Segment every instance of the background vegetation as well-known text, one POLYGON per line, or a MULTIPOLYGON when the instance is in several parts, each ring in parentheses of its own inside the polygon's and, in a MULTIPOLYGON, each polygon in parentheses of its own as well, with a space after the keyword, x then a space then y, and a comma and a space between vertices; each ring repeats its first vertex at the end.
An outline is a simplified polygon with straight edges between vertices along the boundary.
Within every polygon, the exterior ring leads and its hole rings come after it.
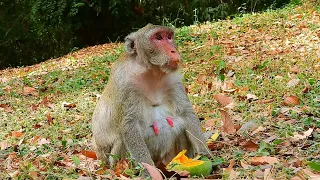
MULTIPOLYGON (((162 24, 171 24, 178 27, 184 25, 188 25, 199 22, 209 21, 231 17, 238 13, 244 13, 264 10, 268 8, 278 8, 291 1, 289 0, 150 0, 146 1, 134 0, 30 0, 1 0, 0 5, 0 69, 12 66, 30 65, 52 57, 57 57, 64 54, 82 47, 109 42, 109 41, 122 40, 126 34, 136 28, 140 28, 147 23, 162 24)), ((294 3, 299 0, 290 0, 294 3)))

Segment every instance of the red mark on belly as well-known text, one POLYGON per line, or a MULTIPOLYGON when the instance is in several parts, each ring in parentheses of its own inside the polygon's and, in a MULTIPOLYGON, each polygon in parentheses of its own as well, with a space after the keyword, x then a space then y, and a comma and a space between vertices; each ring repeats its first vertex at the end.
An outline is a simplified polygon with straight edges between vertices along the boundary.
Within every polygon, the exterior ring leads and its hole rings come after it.
POLYGON ((154 121, 152 126, 155 133, 157 136, 159 133, 159 131, 157 122, 155 120, 155 123, 154 121))
POLYGON ((168 123, 171 127, 174 127, 173 120, 173 118, 171 117, 167 117, 166 119, 168 123))

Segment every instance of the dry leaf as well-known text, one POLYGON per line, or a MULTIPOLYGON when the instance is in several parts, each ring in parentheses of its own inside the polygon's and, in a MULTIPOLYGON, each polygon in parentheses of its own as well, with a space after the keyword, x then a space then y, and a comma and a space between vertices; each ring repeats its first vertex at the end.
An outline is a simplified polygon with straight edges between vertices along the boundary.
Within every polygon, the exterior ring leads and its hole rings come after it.
POLYGON ((305 139, 312 134, 313 130, 313 128, 309 128, 306 132, 302 133, 304 134, 302 135, 296 132, 294 132, 294 136, 291 138, 289 139, 292 141, 298 141, 304 139, 305 139))
POLYGON ((44 97, 43 98, 40 104, 40 105, 44 105, 46 107, 53 109, 54 107, 54 105, 50 102, 46 96, 44 97))
POLYGON ((34 136, 30 141, 31 144, 37 144, 37 142, 40 137, 41 136, 34 136))
POLYGON ((49 125, 52 125, 53 123, 53 119, 50 114, 51 113, 47 112, 46 115, 47 120, 49 125))
POLYGON ((120 159, 122 160, 118 161, 114 169, 114 171, 116 176, 117 176, 123 175, 127 177, 129 176, 124 173, 124 172, 128 167, 129 169, 129 165, 126 159, 120 159))
POLYGON ((37 142, 38 145, 49 144, 50 144, 50 141, 46 140, 48 139, 43 138, 37 142))
POLYGON ((243 147, 248 151, 254 152, 254 151, 258 150, 259 146, 252 141, 251 140, 247 141, 244 145, 241 146, 243 147))
POLYGON ((94 151, 82 150, 81 153, 85 156, 90 158, 97 159, 96 153, 94 151))
POLYGON ((277 135, 273 135, 263 140, 264 142, 269 143, 278 138, 278 136, 277 135))
POLYGON ((257 126, 255 122, 251 121, 249 121, 247 122, 241 126, 242 127, 238 130, 238 134, 245 131, 248 131, 252 129, 257 126))
POLYGON ((233 101, 232 97, 229 97, 222 94, 216 94, 218 95, 214 95, 214 97, 217 101, 220 107, 225 107, 231 103, 233 102, 233 101))
POLYGON ((0 141, 0 148, 1 150, 5 150, 7 148, 11 146, 12 145, 9 145, 6 141, 2 141, 1 143, 0 141))
POLYGON ((228 133, 229 134, 234 134, 236 131, 235 127, 229 115, 225 110, 219 109, 220 112, 222 117, 223 127, 224 132, 228 133))
POLYGON ((301 19, 303 16, 303 14, 296 14, 290 17, 293 19, 301 19))
POLYGON ((230 163, 228 167, 224 169, 229 173, 229 178, 230 180, 237 179, 237 175, 236 171, 234 171, 233 167, 235 164, 235 160, 231 159, 233 160, 230 160, 230 163))
POLYGON ((242 160, 240 162, 241 167, 245 168, 243 169, 248 169, 252 168, 252 166, 247 164, 247 163, 242 160))
POLYGON ((152 179, 157 180, 163 180, 162 176, 158 169, 155 167, 146 163, 142 162, 140 163, 143 165, 150 175, 152 179))
POLYGON ((38 179, 39 177, 39 176, 38 172, 34 171, 30 171, 29 173, 29 177, 30 176, 34 179, 38 179))
POLYGON ((34 88, 30 87, 24 87, 23 95, 26 95, 24 96, 29 95, 38 96, 38 90, 34 88))
POLYGON ((299 98, 295 96, 289 96, 285 98, 284 101, 284 105, 289 106, 293 106, 301 104, 300 103, 299 98))
POLYGON ((230 93, 235 91, 238 89, 234 87, 234 85, 233 81, 226 81, 228 82, 224 82, 223 86, 221 87, 222 91, 230 93))
POLYGON ((220 119, 217 118, 215 119, 206 120, 204 124, 204 128, 211 128, 215 127, 215 126, 219 121, 220 119))
POLYGON ((18 138, 22 136, 23 134, 23 132, 17 131, 13 131, 12 133, 11 131, 11 135, 14 137, 18 138))
POLYGON ((14 112, 12 110, 8 105, 4 104, 0 104, 0 108, 2 108, 7 112, 9 113, 14 112))
POLYGON ((297 85, 300 81, 299 79, 291 79, 287 84, 288 87, 293 87, 297 85))
POLYGON ((262 131, 265 131, 267 129, 262 126, 260 126, 254 130, 251 134, 252 137, 253 135, 262 131))
POLYGON ((294 73, 298 73, 299 71, 299 69, 297 65, 294 65, 294 66, 290 68, 290 72, 294 73))
POLYGON ((272 164, 278 163, 278 159, 275 157, 263 156, 259 156, 261 157, 253 157, 249 158, 249 161, 251 165, 260 165, 269 164, 274 165, 272 164))
POLYGON ((258 97, 256 95, 252 94, 247 94, 247 96, 246 94, 247 100, 252 101, 258 100, 258 97))

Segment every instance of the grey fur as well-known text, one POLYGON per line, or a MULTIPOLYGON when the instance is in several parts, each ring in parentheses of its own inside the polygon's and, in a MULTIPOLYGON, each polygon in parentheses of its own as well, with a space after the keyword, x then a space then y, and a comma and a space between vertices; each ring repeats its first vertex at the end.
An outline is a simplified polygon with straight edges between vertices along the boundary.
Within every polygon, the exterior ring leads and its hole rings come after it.
POLYGON ((167 27, 148 25, 147 26, 127 36, 125 45, 127 50, 124 56, 113 65, 112 72, 107 85, 98 103, 94 112, 92 121, 93 141, 99 159, 112 166, 116 163, 110 154, 117 155, 124 157, 127 151, 138 162, 144 162, 152 165, 156 165, 162 162, 166 164, 183 149, 188 149, 188 156, 192 156, 196 153, 206 153, 206 149, 200 141, 205 141, 200 128, 200 123, 194 112, 191 104, 186 95, 179 70, 172 70, 165 68, 168 58, 159 50, 154 48, 150 42, 149 37, 154 31, 161 29, 173 31, 167 27), (151 126, 155 120, 159 126, 159 133, 157 136, 151 126), (174 122, 174 127, 169 126, 166 120, 167 117, 172 117, 174 122), (187 130, 192 133, 197 139, 185 132, 187 130), (159 58, 154 61, 150 60, 155 57, 159 58))

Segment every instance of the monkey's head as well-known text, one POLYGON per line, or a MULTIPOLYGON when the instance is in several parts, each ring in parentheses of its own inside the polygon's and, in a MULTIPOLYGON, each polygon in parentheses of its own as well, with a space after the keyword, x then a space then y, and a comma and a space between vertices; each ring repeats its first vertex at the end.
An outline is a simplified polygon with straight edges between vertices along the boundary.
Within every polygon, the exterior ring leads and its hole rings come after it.
POLYGON ((142 28, 137 31, 130 34, 125 38, 125 43, 127 52, 130 56, 135 58, 137 60, 141 61, 148 66, 156 66, 160 68, 164 72, 169 72, 174 71, 180 67, 181 63, 181 59, 179 54, 176 49, 174 41, 174 32, 171 28, 157 25, 148 24, 148 25, 142 28))

